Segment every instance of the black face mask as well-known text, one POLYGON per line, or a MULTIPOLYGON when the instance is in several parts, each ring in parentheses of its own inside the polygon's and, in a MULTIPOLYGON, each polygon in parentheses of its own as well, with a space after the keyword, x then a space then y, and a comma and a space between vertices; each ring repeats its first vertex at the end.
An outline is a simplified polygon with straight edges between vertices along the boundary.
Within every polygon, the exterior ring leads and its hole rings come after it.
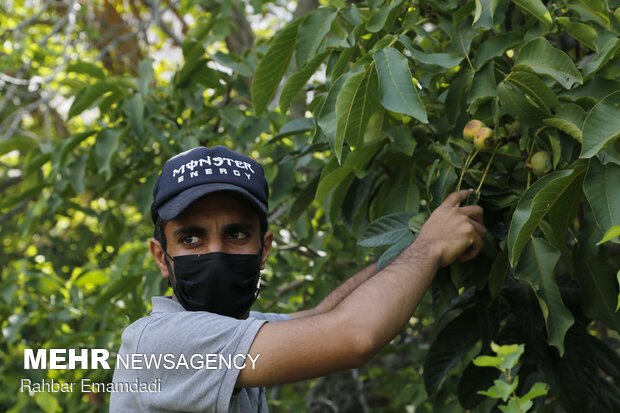
POLYGON ((219 252, 171 257, 165 250, 164 254, 174 262, 174 272, 166 258, 166 263, 172 279, 170 283, 180 304, 188 311, 206 311, 232 317, 239 318, 245 315, 258 296, 260 279, 260 263, 263 247, 258 254, 230 254, 219 252))

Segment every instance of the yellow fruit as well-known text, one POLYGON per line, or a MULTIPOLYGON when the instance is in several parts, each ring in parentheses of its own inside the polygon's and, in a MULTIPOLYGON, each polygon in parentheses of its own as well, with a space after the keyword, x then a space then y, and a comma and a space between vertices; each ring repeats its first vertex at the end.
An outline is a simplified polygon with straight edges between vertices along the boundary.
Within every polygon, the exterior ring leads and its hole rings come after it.
POLYGON ((474 119, 474 120, 469 121, 463 130, 463 137, 466 141, 471 142, 472 142, 476 134, 480 128, 485 127, 484 123, 478 120, 474 119))
POLYGON ((487 127, 481 127, 477 132, 474 138, 474 145, 477 150, 481 152, 489 152, 495 147, 496 141, 493 130, 487 127))
POLYGON ((546 151, 539 151, 534 154, 531 158, 528 166, 536 176, 540 177, 550 170, 552 166, 551 162, 551 158, 550 154, 546 151))

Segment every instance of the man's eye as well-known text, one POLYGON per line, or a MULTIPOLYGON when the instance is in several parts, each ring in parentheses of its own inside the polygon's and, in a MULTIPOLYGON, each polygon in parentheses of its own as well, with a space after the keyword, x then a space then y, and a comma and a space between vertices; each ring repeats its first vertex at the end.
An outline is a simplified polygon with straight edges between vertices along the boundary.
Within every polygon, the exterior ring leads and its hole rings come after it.
POLYGON ((244 232, 238 231, 231 233, 231 238, 235 240, 243 240, 247 238, 248 238, 248 234, 244 232))
POLYGON ((199 242, 199 237, 195 235, 189 235, 182 238, 181 241, 184 245, 191 245, 196 243, 199 242))

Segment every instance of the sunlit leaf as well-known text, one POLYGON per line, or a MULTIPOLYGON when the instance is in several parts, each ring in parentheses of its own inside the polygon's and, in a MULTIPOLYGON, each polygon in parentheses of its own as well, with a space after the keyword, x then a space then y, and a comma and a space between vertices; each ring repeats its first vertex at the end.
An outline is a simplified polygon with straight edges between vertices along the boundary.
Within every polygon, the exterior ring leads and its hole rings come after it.
POLYGON ((294 50, 297 38, 297 29, 301 19, 296 19, 286 25, 270 44, 269 48, 257 66, 253 80, 251 90, 252 101, 253 101, 255 113, 259 115, 264 111, 274 95, 282 78, 290 64, 290 60, 294 50))
POLYGON ((550 13, 545 6, 541 0, 511 0, 523 10, 533 16, 549 29, 550 29, 553 23, 550 13))
POLYGON ((415 118, 424 123, 428 122, 426 111, 413 83, 407 60, 401 53, 392 48, 384 48, 376 51, 373 56, 379 78, 380 91, 381 95, 381 104, 387 109, 399 113, 406 114, 415 118))
POLYGON ((336 109, 337 123, 335 148, 336 156, 340 157, 344 140, 353 147, 362 145, 366 127, 370 118, 379 104, 378 93, 379 88, 376 75, 374 70, 368 69, 366 71, 355 75, 349 78, 344 84, 338 95, 336 102, 336 109))
POLYGON ((295 48, 295 60, 297 68, 301 69, 308 60, 313 59, 329 30, 333 21, 337 15, 337 12, 330 8, 324 7, 313 11, 307 14, 299 26, 298 30, 296 47, 295 48))
POLYGON ((303 68, 303 69, 297 72, 287 79, 284 85, 280 96, 279 103, 280 110, 285 113, 291 103, 299 93, 310 78, 316 71, 321 64, 328 56, 330 52, 326 52, 314 56, 303 68))
POLYGON ((576 83, 583 83, 581 74, 567 54, 561 50, 554 47, 544 38, 540 37, 532 40, 523 45, 519 51, 515 63, 515 70, 520 65, 526 66, 535 72, 553 78, 565 88, 569 89, 576 83))

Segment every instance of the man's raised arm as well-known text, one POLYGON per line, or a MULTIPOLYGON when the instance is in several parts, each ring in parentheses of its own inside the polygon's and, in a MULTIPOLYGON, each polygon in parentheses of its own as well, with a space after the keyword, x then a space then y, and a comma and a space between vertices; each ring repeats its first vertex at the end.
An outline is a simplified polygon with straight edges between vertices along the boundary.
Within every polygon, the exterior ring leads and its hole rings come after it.
POLYGON ((259 331, 250 349, 252 356, 260 355, 255 368, 241 370, 236 387, 251 387, 289 382, 320 376, 348 368, 361 366, 382 348, 400 331, 410 318, 429 286, 438 269, 458 259, 464 261, 474 258, 482 248, 482 239, 486 231, 482 224, 482 208, 475 206, 458 207, 466 198, 470 191, 460 191, 449 195, 433 213, 422 228, 415 242, 406 249, 389 265, 365 281, 338 302, 331 310, 312 316, 282 322, 265 324, 259 331))

